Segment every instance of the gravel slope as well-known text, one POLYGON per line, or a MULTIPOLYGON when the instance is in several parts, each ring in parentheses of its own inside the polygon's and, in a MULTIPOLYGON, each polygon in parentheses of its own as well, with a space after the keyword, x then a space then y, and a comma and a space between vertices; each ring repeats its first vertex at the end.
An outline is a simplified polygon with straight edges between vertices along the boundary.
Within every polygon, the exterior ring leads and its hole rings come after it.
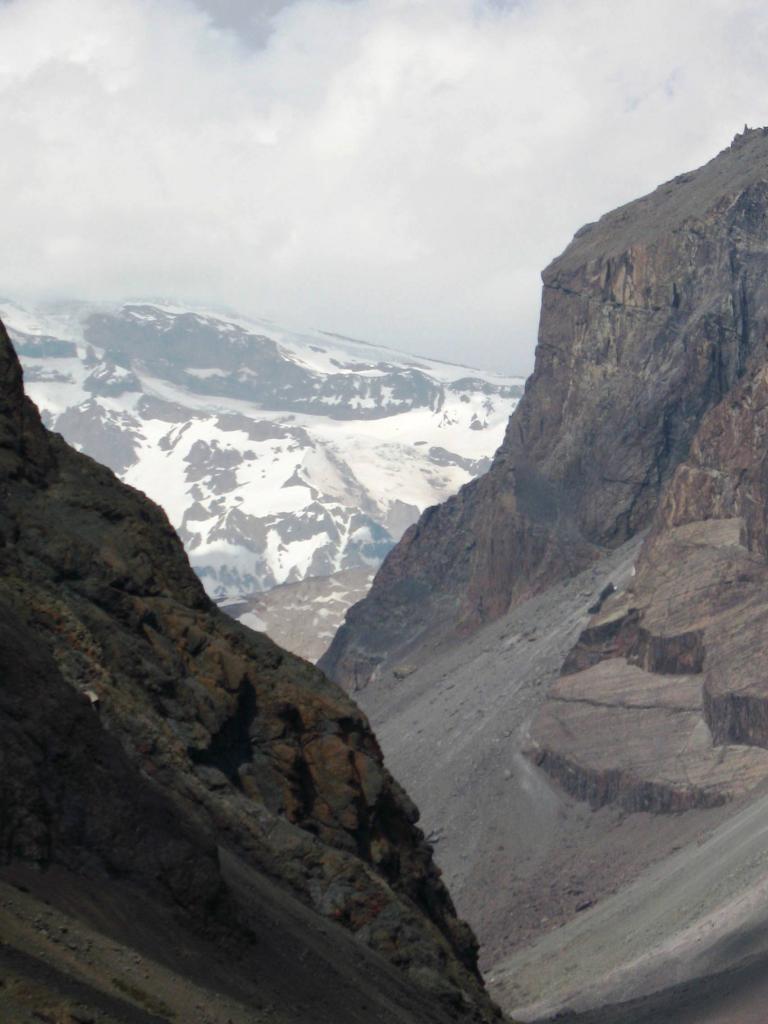
POLYGON ((248 920, 253 942, 250 948, 238 948, 222 935, 195 933, 182 918, 129 885, 115 881, 102 885, 56 867, 43 873, 18 865, 0 870, 0 1020, 5 1024, 163 1024, 178 1022, 201 1024, 382 1024, 446 1024, 448 1019, 431 1001, 405 982, 398 971, 361 945, 332 922, 323 922, 245 865, 225 856, 223 866, 228 882, 248 920))
POLYGON ((578 577, 522 605, 466 643, 450 649, 420 649, 419 660, 406 661, 355 695, 372 719, 390 767, 413 792, 460 912, 470 920, 483 943, 482 960, 492 995, 515 1020, 541 1022, 554 1019, 581 1024, 658 1023, 756 1024, 765 1019, 760 963, 768 963, 768 798, 765 787, 725 807, 673 815, 628 814, 611 807, 596 811, 569 798, 525 757, 528 724, 588 615, 587 609, 609 581, 621 590, 629 581, 639 542, 631 542, 578 577))
MULTIPOLYGON (((736 804, 678 815, 628 814, 612 806, 596 811, 568 797, 525 757, 528 725, 588 616, 588 609, 610 581, 620 590, 628 583, 641 540, 634 540, 573 579, 521 605, 465 643, 446 649, 423 647, 355 695, 377 731, 389 767, 413 793, 422 811, 422 825, 432 842, 459 911, 470 921, 482 942, 481 960, 494 997, 516 1017, 521 1006, 549 997, 535 1017, 568 1004, 572 991, 584 988, 590 994, 582 1009, 675 984, 679 979, 673 972, 651 982, 652 971, 639 979, 638 986, 594 986, 609 953, 623 963, 628 916, 636 904, 620 904, 605 942, 600 915, 609 895, 626 890, 646 870, 689 843, 698 843, 739 809, 736 804), (573 948, 566 943, 576 928, 573 948), (542 936, 532 950, 525 947, 542 936)), ((712 896, 721 858, 716 855, 697 883, 712 896)), ((658 925, 659 938, 673 933, 674 913, 658 925)), ((650 898, 649 889, 639 889, 636 897, 638 912, 650 898)), ((653 891, 653 905, 664 905, 666 897, 653 891)), ((637 948, 647 949, 650 939, 644 932, 637 948)))
POLYGON ((632 885, 497 966, 492 977, 494 993, 523 1021, 545 1020, 566 1006, 578 1011, 627 1000, 712 975, 721 975, 768 956, 768 796, 764 795, 717 828, 705 842, 690 844, 643 874, 632 885))

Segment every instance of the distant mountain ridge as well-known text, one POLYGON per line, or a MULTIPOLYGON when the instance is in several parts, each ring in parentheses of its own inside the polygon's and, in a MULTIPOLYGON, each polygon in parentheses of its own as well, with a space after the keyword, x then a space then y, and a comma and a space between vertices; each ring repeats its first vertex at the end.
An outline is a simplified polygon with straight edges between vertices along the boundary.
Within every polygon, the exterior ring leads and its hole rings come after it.
POLYGON ((271 324, 175 306, 138 303, 107 307, 75 303, 35 311, 0 302, 0 310, 23 362, 28 388, 49 427, 161 503, 169 515, 210 595, 220 602, 281 585, 352 569, 374 568, 424 508, 442 500, 487 469, 522 390, 522 380, 401 353, 327 333, 290 333, 271 324))

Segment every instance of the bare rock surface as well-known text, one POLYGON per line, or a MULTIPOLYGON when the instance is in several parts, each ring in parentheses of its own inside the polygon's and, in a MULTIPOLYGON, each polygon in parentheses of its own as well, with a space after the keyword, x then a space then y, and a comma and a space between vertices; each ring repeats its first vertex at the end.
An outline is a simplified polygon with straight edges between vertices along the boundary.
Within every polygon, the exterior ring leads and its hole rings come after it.
MULTIPOLYGON (((597 810, 575 799, 535 766, 528 754, 531 744, 530 727, 568 652, 590 618, 588 609, 610 581, 620 599, 626 591, 641 542, 637 538, 573 579, 521 604, 464 643, 423 648, 355 694, 376 728, 388 765, 407 785, 423 808, 422 824, 461 913, 470 921, 481 940, 481 961, 487 971, 512 950, 553 929, 636 876, 643 869, 679 845, 712 829, 732 807, 694 809, 684 816, 626 812, 620 804, 608 804, 597 810)), ((701 683, 683 683, 683 699, 692 707, 701 707, 701 683)), ((682 698, 662 698, 674 707, 682 698)))
POLYGON ((568 792, 597 806, 616 800, 628 810, 681 811, 694 807, 717 806, 753 787, 768 776, 768 758, 765 751, 743 746, 715 746, 702 713, 702 683, 695 677, 651 676, 623 662, 603 664, 580 675, 566 677, 553 688, 535 726, 534 761, 559 781, 568 792))
POLYGON ((688 459, 680 465, 662 498, 659 511, 625 591, 612 595, 581 635, 531 726, 536 760, 569 790, 598 804, 616 801, 633 809, 644 800, 657 811, 682 810, 714 801, 732 801, 729 820, 704 842, 688 846, 639 877, 636 882, 538 942, 532 949, 505 957, 492 973, 494 992, 519 1020, 543 1020, 570 1008, 573 1020, 627 1019, 620 1014, 636 1013, 639 1019, 722 1021, 759 1020, 762 994, 750 967, 763 961, 768 863, 764 857, 766 768, 762 700, 768 566, 765 557, 763 407, 765 372, 761 367, 704 418, 688 459), (693 988, 698 984, 704 992, 709 984, 716 998, 697 1003, 693 988), (598 1009, 606 1003, 624 1004, 610 1013, 598 1009))
POLYGON ((686 457, 703 415, 723 398, 751 366, 764 361, 768 302, 768 131, 748 131, 706 166, 679 177, 578 232, 568 249, 545 270, 536 365, 490 472, 441 506, 428 510, 387 557, 366 600, 352 609, 321 664, 331 677, 349 686, 367 681, 379 665, 390 665, 423 636, 469 633, 547 585, 582 570, 602 549, 615 547, 650 524, 663 488, 686 457))
POLYGON ((221 605, 225 612, 251 628, 267 633, 281 647, 314 663, 320 658, 340 625, 348 608, 366 595, 373 578, 373 570, 367 568, 344 569, 326 576, 309 577, 296 582, 282 584, 262 593, 221 605))
POLYGON ((570 247, 546 271, 536 368, 489 474, 425 515, 387 558, 366 600, 352 609, 321 665, 359 695, 381 735, 386 757, 422 803, 432 840, 456 895, 481 937, 492 991, 516 1020, 759 1021, 765 992, 752 968, 766 962, 768 685, 763 671, 768 610, 768 369, 768 130, 748 131, 704 168, 680 177, 579 232, 570 247))
MULTIPOLYGON (((113 882, 127 883, 183 917, 186 930, 209 930, 214 949, 224 943, 234 963, 242 952, 244 978, 250 977, 253 891, 265 888, 271 900, 286 896, 274 927, 298 935, 290 914, 344 928, 357 948, 369 950, 383 977, 393 970, 403 978, 397 1004, 408 1021, 408 1005, 432 1007, 425 1018, 486 1021, 496 1016, 477 975, 475 939, 457 917, 416 821, 418 810, 384 767, 377 742, 358 707, 314 668, 224 615, 208 600, 164 514, 141 494, 43 428, 36 409, 23 393, 20 365, 4 331, 0 328, 0 600, 2 615, 0 859, 4 863, 64 869, 89 879, 106 900, 113 882)), ((333 976, 318 969, 322 985, 333 986, 333 976)), ((131 916, 126 897, 121 914, 131 916)))
MULTIPOLYGON (((749 790, 768 776, 765 725, 765 684, 761 667, 768 608, 765 599, 768 567, 756 538, 750 551, 746 545, 749 531, 742 516, 720 517, 726 510, 721 500, 688 492, 697 479, 687 463, 681 466, 663 500, 657 522, 639 557, 637 572, 624 593, 612 596, 582 634, 532 726, 531 756, 570 792, 597 805, 618 800, 628 809, 671 811, 722 803, 749 790), (714 517, 683 522, 694 501, 696 515, 709 511, 714 517)), ((719 484, 726 486, 729 460, 718 474, 719 484)), ((745 466, 734 465, 732 471, 745 481, 745 466)), ((731 396, 726 403, 732 409, 738 398, 731 396)), ((753 451, 762 460, 762 446, 753 451)), ((710 418, 721 415, 717 406, 710 418)))
POLYGON ((768 570, 763 562, 740 545, 741 521, 714 519, 692 523, 653 535, 642 550, 637 573, 623 593, 612 596, 582 634, 532 726, 531 756, 571 793, 597 806, 616 800, 629 810, 677 811, 722 803, 751 789, 768 776, 766 751, 743 735, 726 735, 718 717, 720 705, 711 698, 710 680, 716 679, 719 692, 742 691, 745 673, 752 679, 759 675, 756 659, 768 570))
POLYGON ((498 997, 522 1020, 542 1020, 567 1008, 599 1021, 603 1003, 623 1004, 625 1013, 657 1011, 680 994, 679 985, 715 984, 714 1004, 667 1010, 669 1020, 759 1020, 761 990, 749 970, 763 961, 768 873, 765 855, 766 682, 764 678, 768 533, 768 479, 765 472, 768 394, 767 369, 754 358, 730 392, 703 417, 689 450, 663 491, 653 526, 639 553, 636 570, 624 592, 610 596, 570 652, 531 728, 535 757, 566 788, 598 804, 615 800, 630 805, 644 799, 661 812, 737 798, 729 820, 703 843, 686 847, 638 878, 636 882, 524 952, 512 954, 492 974, 498 997), (681 698, 694 696, 698 687, 702 700, 695 710, 681 698))

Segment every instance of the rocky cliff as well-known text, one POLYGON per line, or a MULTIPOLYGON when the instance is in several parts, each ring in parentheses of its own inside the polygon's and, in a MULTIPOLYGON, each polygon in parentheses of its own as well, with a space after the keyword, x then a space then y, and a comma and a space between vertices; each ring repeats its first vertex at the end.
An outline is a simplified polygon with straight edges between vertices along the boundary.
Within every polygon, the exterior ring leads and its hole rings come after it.
POLYGON ((651 531, 640 552, 635 576, 626 590, 611 597, 581 635, 533 726, 533 757, 573 793, 597 805, 618 800, 629 809, 676 810, 722 803, 751 789, 768 776, 768 691, 762 670, 768 607, 765 597, 768 580, 768 476, 766 472, 766 439, 768 435, 768 366, 753 366, 724 399, 704 416, 688 453, 664 489, 651 531))
MULTIPOLYGON (((0 326, 0 580, 2 684, 0 691, 0 856, 4 864, 70 871, 100 887, 105 907, 111 885, 130 883, 190 918, 192 928, 225 931, 236 963, 254 963, 241 879, 244 874, 319 918, 344 928, 372 951, 379 973, 398 965, 407 991, 397 996, 403 1021, 408 1001, 433 1008, 417 1019, 491 1020, 495 1014, 477 977, 475 937, 457 918, 417 823, 417 809, 385 769, 375 737, 361 711, 315 669, 220 613, 206 596, 163 512, 42 426, 36 409, 23 393, 21 369, 5 332, 0 326)), ((279 945, 282 925, 276 924, 270 939, 279 945)))
POLYGON ((732 145, 703 168, 677 177, 646 196, 580 229, 566 251, 545 270, 536 366, 489 473, 443 505, 427 510, 387 558, 367 599, 353 608, 320 665, 334 678, 348 686, 364 686, 382 663, 392 662, 425 637, 472 633, 482 622, 495 619, 512 604, 577 571, 650 524, 663 489, 687 454, 701 420, 751 368, 765 360, 768 330, 768 130, 758 128, 737 136, 732 145))
POLYGON ((354 609, 323 662, 336 677, 360 689, 389 761, 420 801, 457 901, 481 936, 491 991, 516 1020, 759 1020, 764 997, 749 972, 764 962, 768 764, 768 690, 764 678, 768 616, 768 294, 768 131, 748 131, 712 162, 583 230, 546 272, 536 369, 490 474, 423 518, 385 562, 369 599, 354 609), (418 751, 434 751, 427 768, 418 751))

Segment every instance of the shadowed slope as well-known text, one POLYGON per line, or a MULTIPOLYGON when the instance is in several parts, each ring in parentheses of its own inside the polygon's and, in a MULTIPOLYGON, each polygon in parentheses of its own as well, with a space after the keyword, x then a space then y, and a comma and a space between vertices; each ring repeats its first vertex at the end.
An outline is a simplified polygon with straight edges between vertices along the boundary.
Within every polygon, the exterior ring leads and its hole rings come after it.
POLYGON ((398 966, 448 1014, 466 1020, 489 1020, 494 1014, 475 972, 476 945, 469 929, 458 921, 419 829, 414 805, 384 769, 376 740, 359 709, 315 669, 224 616, 207 599, 163 513, 142 495, 119 483, 112 473, 71 449, 43 428, 33 405, 23 395, 20 367, 5 332, 0 328, 0 600, 14 626, 3 652, 11 664, 26 664, 27 689, 10 671, 4 679, 8 735, 23 748, 28 774, 10 772, 0 810, 6 858, 120 876, 165 892, 165 898, 198 914, 226 897, 214 846, 222 848, 248 871, 257 871, 318 914, 346 927, 373 950, 398 966), (100 806, 101 791, 114 794, 113 810, 100 806), (23 645, 24 658, 13 656, 13 638, 23 645), (98 716, 88 705, 97 698, 98 716))

